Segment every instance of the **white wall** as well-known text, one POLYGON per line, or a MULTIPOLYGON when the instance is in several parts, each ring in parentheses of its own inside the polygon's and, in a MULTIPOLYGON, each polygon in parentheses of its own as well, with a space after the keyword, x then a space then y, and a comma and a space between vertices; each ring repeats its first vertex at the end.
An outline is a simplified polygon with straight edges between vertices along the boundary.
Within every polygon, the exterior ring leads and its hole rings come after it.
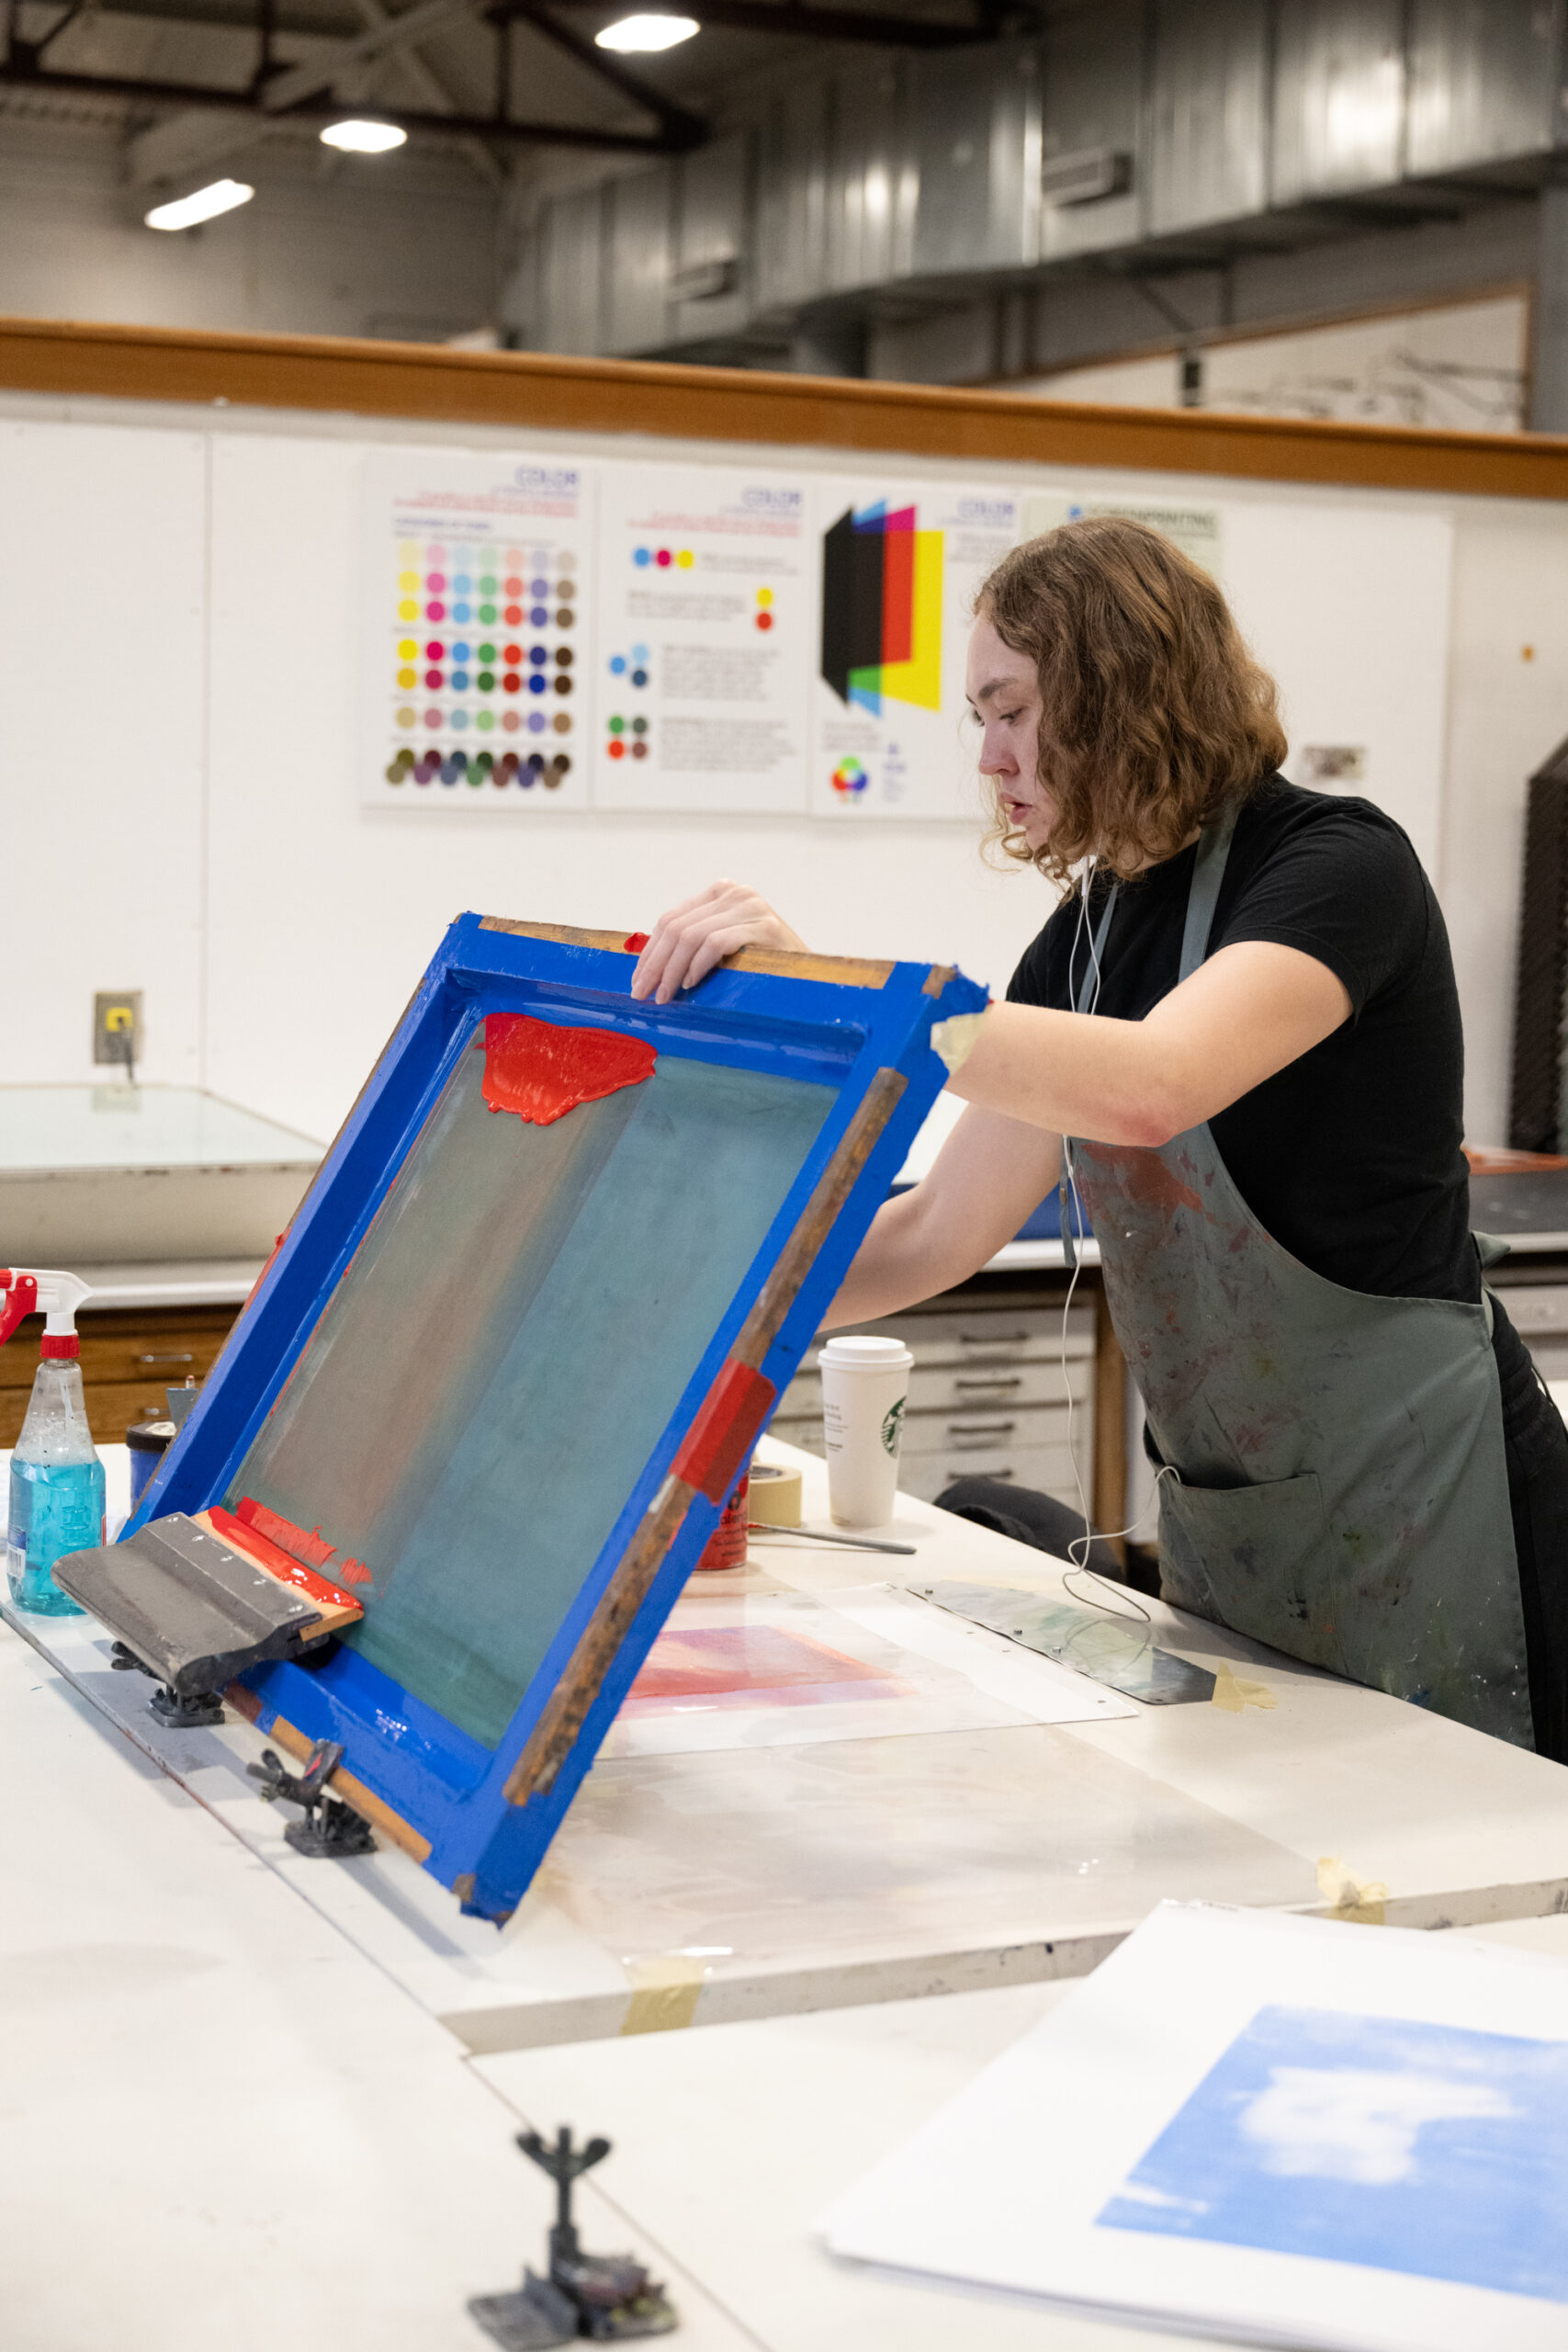
POLYGON ((1445 797, 1440 890, 1465 1011, 1468 1132, 1476 1140, 1501 1140, 1506 1131, 1526 779, 1568 734, 1568 514, 1562 509, 1478 502, 1462 515, 1457 537, 1448 700, 1448 789, 1445 797))
POLYGON ((376 159, 353 159, 342 165, 318 144, 256 146, 220 166, 257 188, 253 202, 196 231, 171 234, 146 229, 141 216, 163 191, 128 187, 118 145, 100 130, 68 130, 0 117, 0 312, 22 316, 98 320, 220 330, 440 338, 481 325, 495 315, 502 214, 496 196, 455 159, 410 156, 378 175, 376 159))
POLYGON ((206 591, 208 439, 190 428, 151 432, 94 424, 68 429, 0 417, 0 848, 6 900, 0 944, 0 1075, 8 1082, 45 1082, 90 1075, 94 990, 144 989, 149 1078, 192 1084, 201 1069, 207 786, 206 591))
MULTIPOLYGON (((1476 431, 1521 430, 1528 378, 1529 304, 1521 292, 1258 336, 1219 337, 1203 343, 1201 405, 1206 409, 1476 431)), ((1180 361, 1173 351, 1075 368, 996 389, 1027 397, 1122 405, 1175 406, 1180 400, 1180 361)))
POLYGON ((847 829, 802 818, 719 820, 556 812, 546 808, 372 810, 355 805, 351 763, 354 695, 343 688, 344 616, 353 609, 358 540, 355 477, 340 443, 260 435, 217 436, 214 453, 213 683, 209 1082, 216 1091, 325 1136, 333 1130, 452 917, 465 909, 596 927, 646 929, 663 908, 722 874, 756 882, 815 944, 836 951, 950 959, 999 989, 1052 902, 1036 876, 988 871, 970 836, 952 824, 847 829), (301 567, 302 537, 321 558, 301 567))
MULTIPOLYGON (((0 1083, 87 1078, 92 991, 137 985, 147 992, 147 1077, 199 1083, 324 1138, 342 1116, 450 919, 464 909, 631 930, 720 872, 755 881, 823 949, 953 960, 998 989, 1050 906, 1032 873, 988 869, 964 829, 948 824, 573 814, 546 808, 365 809, 355 799, 355 447, 370 440, 516 447, 516 435, 306 417, 13 399, 0 402, 0 831, 7 878, 0 978, 0 1083)), ((1433 868, 1453 934, 1470 1046, 1472 1136, 1497 1141, 1505 1131, 1520 818, 1526 776, 1568 729, 1568 519, 1559 508, 1168 478, 1067 475, 1017 469, 1041 487, 1224 504, 1245 625, 1282 675, 1296 740, 1388 742, 1365 788, 1412 825, 1433 868), (1451 655, 1442 655, 1443 560, 1452 541, 1451 655)), ((985 471, 899 460, 900 473, 985 471)), ((816 451, 811 461, 846 469, 867 461, 816 451)))

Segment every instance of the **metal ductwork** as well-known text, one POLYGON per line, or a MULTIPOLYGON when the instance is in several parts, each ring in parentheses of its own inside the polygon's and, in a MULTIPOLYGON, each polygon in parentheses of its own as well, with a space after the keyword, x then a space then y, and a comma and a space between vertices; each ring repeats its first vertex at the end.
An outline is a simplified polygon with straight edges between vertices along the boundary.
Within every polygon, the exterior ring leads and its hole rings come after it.
POLYGON ((1563 0, 1101 0, 1095 7, 1054 17, 1038 37, 931 52, 846 58, 759 106, 754 117, 694 153, 544 204, 520 285, 525 339, 535 347, 618 355, 776 359, 795 343, 851 355, 866 324, 1090 269, 1144 281, 1378 229, 1448 220, 1533 193, 1553 178, 1563 116, 1563 0))

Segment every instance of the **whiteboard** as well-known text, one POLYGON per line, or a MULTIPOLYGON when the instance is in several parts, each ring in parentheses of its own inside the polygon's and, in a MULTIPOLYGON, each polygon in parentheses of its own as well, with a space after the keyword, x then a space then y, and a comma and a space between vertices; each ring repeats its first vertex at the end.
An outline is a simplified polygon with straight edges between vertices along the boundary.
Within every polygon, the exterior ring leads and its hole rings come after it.
POLYGON ((1449 514, 1293 497, 1140 497, 1089 481, 1045 492, 998 479, 936 481, 904 470, 622 461, 522 447, 486 455, 418 448, 367 457, 362 477, 360 792, 374 806, 626 810, 976 822, 985 807, 964 717, 964 661, 976 595, 989 571, 1019 541, 1083 514, 1126 514, 1162 530, 1220 579, 1252 649, 1279 684, 1294 782, 1366 795, 1403 824, 1429 866, 1438 852, 1453 526, 1449 514))
MULTIPOLYGON (((1034 872, 986 865, 973 761, 954 708, 912 712, 931 726, 915 798, 897 813, 834 788, 827 730, 846 714, 821 685, 820 541, 844 511, 877 502, 1045 497, 1213 513, 1221 576, 1256 651, 1278 673, 1293 754, 1317 744, 1364 750, 1363 793, 1406 826, 1445 899, 1464 1006, 1478 1138, 1501 1135, 1522 778, 1562 730, 1562 670, 1549 622, 1568 575, 1560 517, 1521 502, 874 454, 314 416, 97 403, 90 415, 22 413, 17 395, 0 406, 4 711, 0 730, 19 876, 6 943, 8 1004, 0 1080, 90 1081, 91 988, 144 988, 149 1078, 206 1084, 314 1136, 331 1135, 452 912, 476 904, 525 919, 640 927, 722 873, 755 885, 824 950, 953 960, 998 991, 1055 901, 1034 872), (519 465, 580 466, 595 551, 609 476, 740 475, 804 487, 812 518, 794 654, 803 776, 765 810, 752 778, 716 773, 684 808, 657 789, 614 806, 585 758, 555 788, 430 786, 416 820, 378 777, 389 762, 388 684, 368 720, 365 695, 367 478, 412 460, 427 481, 514 479, 519 465), (82 971, 62 987, 57 953, 63 914, 82 971)), ((573 713, 570 744, 598 741, 609 655, 602 604, 578 598, 571 695, 531 698, 573 713)))

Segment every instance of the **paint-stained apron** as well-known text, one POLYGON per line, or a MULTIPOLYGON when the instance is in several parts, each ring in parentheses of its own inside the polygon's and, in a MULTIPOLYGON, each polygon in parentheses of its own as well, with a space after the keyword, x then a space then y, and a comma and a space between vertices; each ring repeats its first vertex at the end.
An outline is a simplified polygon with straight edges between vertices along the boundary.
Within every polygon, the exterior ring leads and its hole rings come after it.
MULTIPOLYGON (((1169 1601, 1297 1657, 1529 1748, 1533 1746, 1522 1611, 1507 1487, 1500 1392, 1485 1304, 1360 1295, 1309 1271, 1266 1231, 1240 1196, 1205 1123, 1156 1149, 1071 1141, 1070 1162, 1099 1246, 1112 1323, 1144 1400, 1158 1482, 1162 1595, 1169 1601)), ((1205 957, 1235 815, 1202 833, 1191 879, 1179 977, 1184 980, 1205 957)), ((1113 886, 1077 1008, 1085 1012, 1117 896, 1113 886)))

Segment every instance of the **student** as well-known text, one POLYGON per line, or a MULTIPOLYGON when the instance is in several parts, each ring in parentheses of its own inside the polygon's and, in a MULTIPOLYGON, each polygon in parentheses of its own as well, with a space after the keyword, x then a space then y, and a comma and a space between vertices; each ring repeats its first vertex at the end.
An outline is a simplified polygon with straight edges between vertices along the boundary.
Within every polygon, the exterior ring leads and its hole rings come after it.
MULTIPOLYGON (((1115 1330, 1144 1398, 1157 1475, 1162 1592, 1168 1600, 1312 1663, 1568 1761, 1568 1437, 1499 1301, 1483 1292, 1461 1147, 1462 1036, 1447 935, 1431 888, 1404 831, 1368 801, 1300 790, 1277 773, 1286 749, 1272 682, 1249 657, 1217 585, 1161 536, 1123 518, 1073 522, 1010 553, 979 593, 966 682, 1004 848, 1066 891, 949 1082, 968 1105, 925 1181, 882 1207, 828 1318, 840 1326, 886 1315, 963 1282, 1012 1236, 1066 1170, 1093 1224, 1115 1330)), ((664 1001, 743 944, 802 944, 754 891, 722 882, 660 918, 632 986, 664 1001)))

